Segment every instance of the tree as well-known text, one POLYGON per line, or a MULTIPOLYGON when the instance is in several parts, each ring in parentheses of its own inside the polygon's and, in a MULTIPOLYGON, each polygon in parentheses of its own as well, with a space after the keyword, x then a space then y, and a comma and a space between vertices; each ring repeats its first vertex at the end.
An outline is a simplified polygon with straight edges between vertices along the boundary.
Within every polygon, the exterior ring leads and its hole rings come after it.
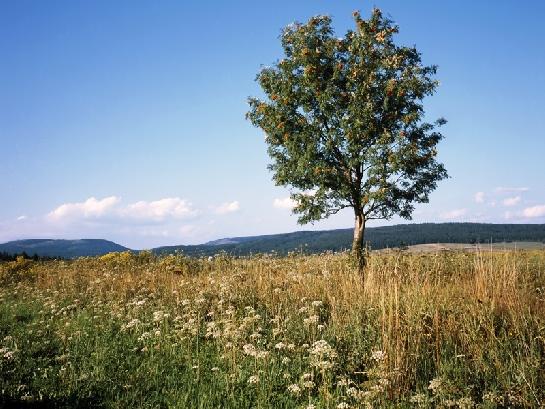
POLYGON ((434 78, 437 66, 423 66, 419 52, 413 47, 398 46, 392 41, 399 28, 391 21, 384 17, 379 9, 374 9, 370 18, 364 21, 358 12, 353 12, 357 30, 347 32, 343 38, 336 38, 331 27, 331 18, 327 16, 312 17, 306 24, 294 23, 282 30, 281 41, 285 56, 272 67, 264 67, 256 77, 267 99, 249 98, 250 109, 246 117, 265 132, 269 155, 272 160, 269 168, 277 185, 292 186, 291 197, 296 203, 293 212, 299 215, 298 222, 302 224, 326 218, 349 206, 354 212, 355 224, 352 250, 362 273, 365 265, 363 241, 366 222, 373 219, 389 219, 395 215, 410 219, 416 203, 428 202, 429 193, 435 189, 437 182, 448 176, 444 166, 436 160, 436 146, 443 137, 436 129, 447 122, 443 118, 431 123, 424 121, 423 98, 434 93, 438 83, 434 78))

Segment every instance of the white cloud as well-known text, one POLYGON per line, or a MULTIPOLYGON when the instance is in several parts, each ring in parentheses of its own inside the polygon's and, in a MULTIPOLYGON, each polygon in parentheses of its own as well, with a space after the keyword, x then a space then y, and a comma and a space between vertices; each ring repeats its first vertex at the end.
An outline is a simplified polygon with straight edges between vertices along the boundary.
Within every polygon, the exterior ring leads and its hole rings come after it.
POLYGON ((545 205, 539 205, 535 206, 526 208, 522 211, 522 215, 527 218, 534 218, 541 217, 545 216, 545 205))
POLYGON ((466 215, 467 213, 467 209, 463 208, 464 209, 456 209, 442 213, 441 216, 442 219, 457 219, 462 217, 466 215))
POLYGON ((26 215, 22 215, 18 217, 17 216, 17 221, 22 221, 27 219, 27 216, 26 215))
POLYGON ((158 221, 162 221, 166 219, 181 219, 195 216, 198 212, 193 208, 191 203, 183 199, 177 198, 166 198, 155 201, 148 202, 146 201, 140 201, 129 205, 119 210, 120 216, 141 220, 158 221))
POLYGON ((98 218, 103 216, 114 209, 121 199, 115 196, 110 196, 98 201, 95 197, 88 198, 85 202, 67 203, 61 205, 48 214, 48 217, 53 220, 79 219, 80 218, 86 219, 91 218, 98 218))
POLYGON ((516 197, 511 197, 507 198, 502 201, 503 205, 507 207, 511 207, 516 205, 521 201, 521 197, 519 196, 514 196, 516 197))
POLYGON ((197 215, 198 211, 194 209, 192 205, 189 201, 179 198, 166 198, 154 201, 140 201, 126 205, 122 205, 119 197, 115 196, 111 196, 100 200, 92 197, 83 202, 66 203, 59 206, 48 214, 47 219, 51 222, 76 222, 80 221, 105 220, 122 222, 132 220, 142 222, 160 222, 173 219, 184 219, 197 215))
POLYGON ((485 193, 483 192, 478 192, 474 194, 474 199, 476 203, 484 203, 485 199, 485 193))
POLYGON ((525 192, 529 190, 529 188, 527 187, 498 187, 495 189, 497 193, 506 193, 521 192, 525 192))
POLYGON ((285 197, 287 198, 275 198, 273 204, 274 208, 287 209, 293 209, 297 204, 294 200, 289 197, 285 197))
POLYGON ((215 209, 215 213, 218 214, 225 214, 235 212, 239 210, 240 206, 238 201, 234 201, 230 202, 227 202, 222 204, 216 208, 215 209))

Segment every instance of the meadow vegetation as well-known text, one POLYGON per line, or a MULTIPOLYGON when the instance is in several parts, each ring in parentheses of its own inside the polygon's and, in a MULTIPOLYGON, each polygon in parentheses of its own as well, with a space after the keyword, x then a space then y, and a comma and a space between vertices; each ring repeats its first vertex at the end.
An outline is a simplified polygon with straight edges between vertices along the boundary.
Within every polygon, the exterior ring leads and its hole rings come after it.
POLYGON ((346 253, 317 255, 261 256, 234 258, 222 255, 206 260, 175 255, 160 257, 147 253, 112 253, 104 256, 66 261, 33 261, 20 259, 0 264, 0 407, 69 407, 286 408, 449 407, 459 408, 540 407, 545 403, 545 253, 541 251, 502 251, 498 252, 418 254, 396 252, 370 255, 364 284, 346 253))

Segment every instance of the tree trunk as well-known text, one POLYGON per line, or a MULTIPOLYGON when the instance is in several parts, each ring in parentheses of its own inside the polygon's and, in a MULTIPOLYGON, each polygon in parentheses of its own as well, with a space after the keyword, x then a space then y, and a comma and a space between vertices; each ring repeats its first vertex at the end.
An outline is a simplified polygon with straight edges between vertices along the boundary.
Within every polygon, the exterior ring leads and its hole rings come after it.
POLYGON ((353 255, 358 267, 359 272, 363 275, 365 268, 366 262, 364 249, 363 242, 365 226, 365 219, 363 213, 356 213, 355 218, 354 239, 353 237, 352 251, 353 255))

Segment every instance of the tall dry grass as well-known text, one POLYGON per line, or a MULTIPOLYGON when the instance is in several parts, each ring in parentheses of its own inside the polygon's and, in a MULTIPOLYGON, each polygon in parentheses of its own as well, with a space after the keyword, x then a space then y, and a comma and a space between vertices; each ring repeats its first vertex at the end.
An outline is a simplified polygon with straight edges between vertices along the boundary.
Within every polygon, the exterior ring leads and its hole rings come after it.
POLYGON ((0 316, 0 347, 8 357, 0 361, 4 375, 1 386, 5 404, 44 402, 60 406, 87 403, 93 406, 120 407, 131 405, 150 407, 405 407, 541 407, 545 401, 545 253, 537 251, 421 254, 395 253, 371 254, 364 284, 346 254, 307 256, 233 258, 221 255, 211 260, 170 256, 159 259, 148 253, 133 255, 126 253, 69 261, 31 263, 19 268, 15 263, 3 265, 0 316), (41 339, 56 346, 45 354, 41 339))

